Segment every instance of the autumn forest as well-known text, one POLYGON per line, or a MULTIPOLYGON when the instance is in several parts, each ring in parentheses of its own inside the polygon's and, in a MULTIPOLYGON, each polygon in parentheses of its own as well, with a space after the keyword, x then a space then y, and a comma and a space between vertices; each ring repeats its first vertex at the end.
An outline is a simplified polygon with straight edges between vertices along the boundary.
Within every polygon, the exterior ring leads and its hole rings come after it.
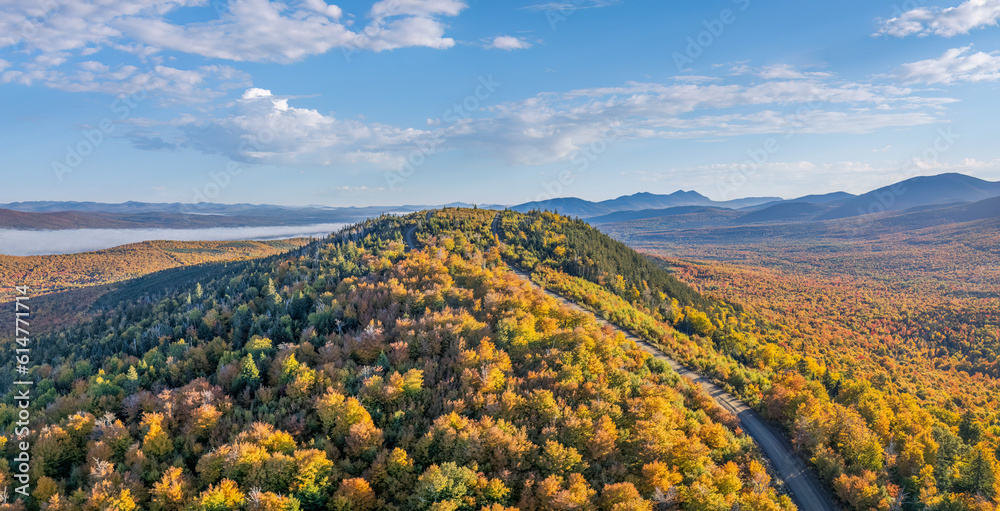
MULTIPOLYGON (((260 258, 168 269, 126 281, 36 336, 31 432, 23 439, 14 434, 18 413, 12 390, 0 405, 0 447, 9 461, 22 439, 32 443, 32 494, 23 500, 8 492, 2 510, 475 510, 797 510, 795 500, 741 422, 697 385, 594 317, 616 324, 723 387, 774 425, 824 486, 831 502, 846 510, 996 510, 1000 498, 997 313, 986 297, 953 297, 945 308, 911 307, 923 292, 942 298, 954 290, 924 279, 903 292, 868 275, 847 279, 822 272, 824 261, 798 262, 794 272, 680 257, 663 247, 645 246, 642 254, 581 221, 553 213, 449 208, 364 221, 321 240, 270 247, 289 251, 260 258), (586 314, 566 307, 540 290, 541 286, 588 309, 586 314), (534 286, 513 274, 511 266, 529 273, 534 286)), ((4 339, 0 380, 11 389, 15 342, 4 339)), ((0 489, 15 487, 10 462, 0 461, 0 489)))

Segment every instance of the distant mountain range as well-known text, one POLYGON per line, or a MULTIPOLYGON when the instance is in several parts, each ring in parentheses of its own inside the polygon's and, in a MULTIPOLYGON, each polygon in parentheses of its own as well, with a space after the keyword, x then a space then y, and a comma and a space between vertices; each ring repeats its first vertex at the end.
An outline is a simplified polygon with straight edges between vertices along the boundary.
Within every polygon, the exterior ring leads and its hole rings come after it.
MULTIPOLYGON (((681 247, 738 247, 739 251, 775 250, 779 247, 796 247, 797 251, 814 244, 833 247, 857 241, 890 240, 895 236, 912 237, 929 236, 935 243, 960 240, 970 246, 981 246, 983 239, 994 239, 1000 231, 1000 196, 980 201, 926 206, 867 215, 826 220, 811 219, 808 209, 800 209, 800 205, 816 206, 815 211, 830 212, 829 206, 790 202, 788 209, 780 205, 770 207, 789 210, 784 215, 768 214, 766 218, 731 211, 727 214, 717 212, 710 217, 691 213, 601 224, 596 227, 628 245, 648 248, 681 247)), ((995 250, 987 243, 982 250, 995 250)))
MULTIPOLYGON (((669 194, 639 193, 597 202, 576 198, 561 198, 530 202, 510 207, 514 211, 547 210, 582 218, 595 225, 661 218, 661 223, 696 226, 835 220, 869 214, 975 202, 1000 196, 1000 182, 992 182, 956 173, 916 177, 856 196, 845 192, 812 195, 786 200, 779 197, 752 197, 726 201, 714 201, 694 191, 679 191, 669 194)), ((197 204, 128 202, 120 204, 39 201, 0 204, 0 228, 27 229, 118 228, 191 228, 300 225, 327 223, 352 223, 387 213, 404 213, 442 207, 425 205, 350 207, 307 206, 295 207, 270 205, 201 203, 197 204)), ((484 209, 503 209, 505 205, 478 205, 484 209)), ((473 207, 465 203, 451 203, 450 207, 473 207)))
POLYGON ((993 197, 1000 196, 1000 182, 991 182, 961 174, 950 173, 932 176, 915 177, 892 185, 880 188, 845 201, 836 208, 823 215, 821 219, 830 219, 843 218, 884 211, 897 211, 916 207, 965 202, 975 202, 993 197))
POLYGON ((932 208, 947 205, 973 203, 1000 196, 1000 182, 992 182, 961 174, 949 173, 933 176, 922 176, 909 179, 856 196, 845 192, 806 196, 794 199, 763 202, 742 207, 726 207, 717 202, 710 208, 673 207, 662 209, 629 210, 585 218, 590 224, 604 224, 664 217, 665 222, 686 223, 686 216, 697 216, 699 224, 739 224, 835 220, 870 214, 911 210, 915 208, 932 208))
POLYGON ((783 201, 780 197, 755 197, 724 201, 714 201, 694 191, 679 191, 666 195, 662 195, 645 192, 624 196, 609 200, 594 202, 576 198, 561 198, 531 202, 511 207, 510 209, 520 212, 535 210, 547 210, 570 216, 588 218, 608 215, 618 212, 639 212, 689 206, 707 206, 736 209, 783 201))
POLYGON ((885 242, 895 236, 911 237, 932 232, 938 240, 962 240, 968 244, 979 244, 984 239, 994 239, 1000 231, 1000 184, 957 174, 913 178, 857 196, 839 197, 807 197, 739 210, 716 208, 692 208, 682 207, 640 212, 623 212, 587 220, 606 233, 633 246, 661 249, 665 247, 737 247, 740 251, 771 250, 779 246, 801 248, 818 244, 832 247, 842 243, 878 240, 885 242))

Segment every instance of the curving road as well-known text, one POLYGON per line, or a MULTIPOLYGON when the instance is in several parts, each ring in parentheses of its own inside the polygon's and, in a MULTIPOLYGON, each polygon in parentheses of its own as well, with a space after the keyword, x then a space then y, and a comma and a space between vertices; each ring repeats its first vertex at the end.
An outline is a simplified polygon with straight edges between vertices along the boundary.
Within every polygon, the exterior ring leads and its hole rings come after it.
POLYGON ((409 251, 416 248, 416 244, 414 235, 416 230, 419 227, 415 225, 405 231, 404 235, 404 239, 409 251))
MULTIPOLYGON (((408 250, 412 250, 416 248, 416 243, 415 232, 421 225, 418 221, 418 224, 408 229, 404 233, 404 240, 408 248, 408 250)), ((425 220, 429 221, 434 211, 435 210, 428 210, 425 216, 425 220)))
MULTIPOLYGON (((839 509, 818 480, 807 468, 803 460, 796 454, 788 441, 756 412, 745 403, 694 371, 680 364, 652 345, 620 326, 610 323, 570 300, 549 290, 542 288, 532 281, 527 273, 512 266, 506 265, 514 274, 574 310, 592 315, 599 324, 620 332, 654 357, 665 362, 680 375, 701 385, 718 404, 738 417, 742 429, 755 440, 779 477, 784 481, 799 508, 806 511, 835 511, 839 509)), ((415 226, 407 230, 404 237, 409 248, 413 250, 416 246, 413 236, 417 227, 415 226)), ((498 224, 500 217, 499 212, 492 222, 493 233, 499 238, 498 224)))

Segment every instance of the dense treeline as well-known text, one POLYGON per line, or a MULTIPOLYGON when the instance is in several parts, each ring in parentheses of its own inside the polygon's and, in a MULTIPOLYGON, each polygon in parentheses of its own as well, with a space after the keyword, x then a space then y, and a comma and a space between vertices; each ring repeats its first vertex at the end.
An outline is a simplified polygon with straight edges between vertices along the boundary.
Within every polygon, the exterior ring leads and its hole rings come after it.
MULTIPOLYGON (((624 339, 529 287, 505 270, 489 228, 491 213, 450 209, 436 214, 380 218, 351 228, 290 255, 199 273, 201 279, 169 293, 143 278, 116 296, 124 301, 105 304, 96 319, 34 340, 36 395, 32 405, 32 433, 22 440, 12 434, 17 412, 10 392, 0 407, 1 488, 14 486, 9 462, 19 440, 31 441, 32 498, 1 509, 86 510, 320 510, 428 509, 439 510, 570 509, 589 510, 794 510, 789 498, 778 494, 748 439, 711 398, 624 339), (422 249, 407 252, 402 234, 414 226, 422 249)), ((12 374, 12 341, 2 344, 3 374, 12 374)))
POLYGON ((522 267, 533 269, 539 264, 603 285, 617 294, 632 301, 641 300, 647 304, 663 301, 656 293, 662 293, 684 305, 708 306, 708 302, 699 294, 626 245, 590 227, 584 221, 546 212, 534 212, 519 214, 508 211, 501 215, 499 225, 500 237, 511 249, 508 255, 522 267))
MULTIPOLYGON (((533 278, 660 345, 667 353, 715 378, 759 409, 764 416, 786 427, 791 440, 849 509, 894 509, 995 510, 1000 489, 1000 420, 994 406, 974 407, 965 402, 971 396, 985 397, 987 403, 996 403, 997 382, 974 377, 954 378, 948 366, 939 371, 933 364, 901 366, 889 347, 873 341, 853 343, 856 333, 825 339, 805 333, 817 323, 800 310, 796 321, 782 321, 717 300, 679 300, 677 288, 651 286, 652 270, 641 281, 615 272, 628 267, 610 258, 591 259, 596 263, 589 272, 575 271, 565 263, 582 259, 579 242, 571 247, 565 240, 589 239, 598 247, 605 245, 587 225, 540 211, 524 215, 505 212, 502 223, 507 256, 534 270, 533 278), (925 399, 944 392, 947 401, 925 399), (566 230, 592 231, 572 236, 566 230)), ((938 314, 912 318, 910 328, 935 331, 938 314)), ((700 266, 676 262, 689 278, 700 266)), ((974 342, 977 357, 991 345, 988 340, 974 342)), ((926 343, 915 343, 913 353, 928 349, 926 343)), ((947 343, 934 343, 949 357, 947 343)), ((716 288, 715 295, 729 298, 724 289, 716 288)), ((995 315, 986 314, 986 328, 995 331, 988 323, 995 315)), ((815 294, 806 294, 808 300, 822 300, 815 294)), ((583 254, 599 249, 582 248, 583 254)))

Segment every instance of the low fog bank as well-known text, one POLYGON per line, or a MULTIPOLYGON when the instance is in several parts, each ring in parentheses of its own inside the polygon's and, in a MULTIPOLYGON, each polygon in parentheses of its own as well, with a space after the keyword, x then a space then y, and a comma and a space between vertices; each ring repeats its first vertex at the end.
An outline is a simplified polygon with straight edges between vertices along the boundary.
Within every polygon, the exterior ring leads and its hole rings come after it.
POLYGON ((195 241, 268 240, 302 237, 324 237, 346 225, 342 223, 329 223, 312 225, 257 227, 187 229, 82 229, 60 230, 24 230, 0 229, 0 254, 18 256, 64 254, 99 250, 136 242, 158 240, 195 241))

